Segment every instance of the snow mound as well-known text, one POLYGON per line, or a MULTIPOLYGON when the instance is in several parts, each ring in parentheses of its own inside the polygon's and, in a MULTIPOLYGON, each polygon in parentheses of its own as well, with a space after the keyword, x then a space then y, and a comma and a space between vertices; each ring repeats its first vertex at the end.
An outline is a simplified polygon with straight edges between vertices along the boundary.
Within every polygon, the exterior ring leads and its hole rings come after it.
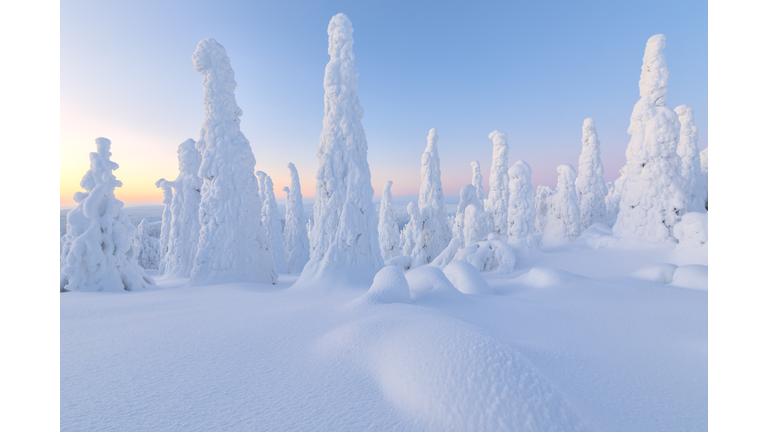
POLYGON ((638 279, 664 284, 668 284, 672 282, 677 268, 675 264, 657 264, 641 268, 630 274, 631 277, 638 279))
POLYGON ((411 303, 410 292, 408 282, 400 269, 394 266, 386 266, 375 275, 372 286, 363 298, 367 302, 374 304, 389 303, 411 303))
POLYGON ((409 286, 411 299, 415 301, 429 297, 435 296, 441 298, 459 298, 461 294, 445 275, 441 269, 431 266, 422 266, 406 273, 405 276, 409 286))
POLYGON ((513 270, 516 260, 514 250, 511 246, 504 242, 496 239, 493 235, 489 235, 489 240, 478 242, 468 245, 457 252, 454 259, 458 261, 465 261, 473 265, 480 271, 490 271, 498 269, 501 274, 508 274, 513 270))
POLYGON ((694 264, 692 265, 684 265, 677 268, 670 284, 678 287, 708 290, 708 266, 694 264))
POLYGON ((708 216, 706 213, 690 212, 683 215, 681 221, 674 226, 673 233, 675 237, 679 240, 680 245, 700 247, 707 243, 708 239, 708 216))
POLYGON ((398 268, 402 271, 409 270, 411 263, 411 257, 407 255, 400 255, 385 261, 385 266, 393 266, 398 268))
POLYGON ((492 295, 496 293, 493 290, 481 275, 478 269, 469 263, 462 261, 451 261, 443 270, 444 274, 451 283, 454 286, 461 292, 465 294, 481 294, 492 295))
POLYGON ((571 273, 564 270, 542 267, 534 267, 527 273, 520 276, 514 280, 514 282, 539 288, 545 288, 559 286, 564 284, 573 279, 574 275, 571 273))
POLYGON ((441 268, 444 268, 447 264, 451 262, 460 248, 461 248, 462 242, 461 238, 457 237, 454 237, 440 255, 433 260, 429 265, 441 268))
POLYGON ((611 246, 619 242, 619 238, 613 236, 611 228, 601 222, 593 224, 583 232, 577 240, 578 242, 582 242, 592 249, 599 249, 611 246))

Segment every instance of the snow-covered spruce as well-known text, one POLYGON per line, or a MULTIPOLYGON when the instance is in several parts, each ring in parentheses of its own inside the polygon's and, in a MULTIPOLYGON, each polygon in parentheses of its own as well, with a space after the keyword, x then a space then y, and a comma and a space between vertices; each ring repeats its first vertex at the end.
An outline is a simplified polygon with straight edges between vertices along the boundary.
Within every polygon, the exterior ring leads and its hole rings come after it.
POLYGON ((178 151, 179 167, 179 174, 175 181, 169 183, 174 190, 171 208, 172 217, 168 245, 168 251, 164 259, 164 268, 163 272, 166 276, 186 278, 190 277, 193 266, 198 245, 200 230, 199 212, 201 197, 202 180, 198 175, 202 159, 200 152, 196 149, 194 140, 189 139, 179 145, 178 151))
POLYGON ((577 238, 581 232, 581 226, 579 218, 579 210, 577 194, 575 188, 576 171, 571 165, 565 164, 557 167, 558 175, 558 182, 556 192, 550 196, 547 223, 542 236, 541 245, 549 247, 559 245, 573 240, 577 238))
POLYGON ((64 238, 61 256, 60 279, 60 291, 132 291, 156 285, 138 264, 138 251, 133 241, 136 235, 136 230, 123 210, 123 203, 114 196, 114 189, 123 185, 111 172, 119 168, 118 164, 110 160, 110 140, 103 138, 96 138, 97 151, 90 153, 90 168, 82 179, 80 185, 86 192, 76 192, 73 197, 78 206, 67 213, 67 231, 64 238))
POLYGON ((682 163, 677 153, 680 125, 677 114, 665 104, 669 74, 663 52, 665 45, 665 36, 659 33, 648 40, 643 61, 639 85, 641 99, 634 106, 628 131, 632 136, 626 152, 626 180, 623 187, 617 219, 613 229, 614 235, 621 237, 633 235, 652 240, 664 241, 671 238, 674 225, 679 221, 686 208, 685 180, 681 174, 682 163))
POLYGON ((135 238, 135 245, 138 251, 138 264, 145 269, 158 269, 160 260, 159 251, 159 240, 148 235, 148 228, 149 222, 144 217, 137 227, 137 234, 135 238))
POLYGON ((534 202, 536 214, 534 223, 535 233, 541 233, 545 230, 548 214, 548 201, 550 196, 554 194, 555 191, 551 188, 543 185, 539 185, 536 190, 534 202))
POLYGON ((161 230, 159 239, 160 249, 160 254, 159 273, 162 274, 165 272, 168 248, 169 248, 170 231, 172 220, 172 206, 173 194, 172 183, 162 177, 155 183, 156 187, 161 188, 163 193, 163 201, 164 207, 162 215, 161 230))
POLYGON ((394 216, 392 205, 392 196, 391 191, 392 181, 387 181, 382 190, 382 198, 380 206, 378 229, 378 238, 382 256, 385 262, 399 255, 400 255, 399 243, 400 231, 394 216))
POLYGON ((705 208, 708 209, 708 147, 700 152, 701 169, 702 181, 702 188, 704 189, 705 199, 704 197, 705 204, 705 208))
POLYGON ((472 184, 476 190, 478 199, 481 204, 484 202, 484 194, 482 182, 483 180, 479 161, 476 160, 471 162, 472 172, 472 184))
POLYGON ((274 262, 268 251, 264 249, 265 231, 261 221, 261 201, 258 194, 258 186, 254 173, 256 162, 249 142, 240 130, 240 118, 242 111, 237 105, 234 93, 237 84, 225 49, 212 38, 201 40, 192 56, 195 69, 203 77, 205 118, 196 147, 203 157, 198 175, 203 181, 199 214, 201 228, 195 261, 190 280, 191 285, 200 285, 241 282, 277 283, 277 275, 274 262))
POLYGON ((265 200, 262 206, 262 223, 266 230, 269 244, 268 249, 274 261, 277 273, 287 273, 286 256, 282 226, 274 193, 274 186, 271 177, 266 175, 264 180, 262 189, 265 195, 265 200))
POLYGON ((318 150, 319 166, 316 177, 316 191, 314 207, 314 224, 310 237, 310 259, 295 286, 334 285, 355 285, 370 286, 375 275, 384 265, 378 242, 375 208, 372 202, 373 191, 369 166, 367 160, 367 143, 361 121, 364 113, 356 93, 358 73, 354 64, 352 25, 346 16, 340 12, 332 18, 328 26, 330 60, 326 67, 324 80, 325 96, 325 112, 318 150))
POLYGON ((255 172, 258 184, 258 193, 262 206, 261 212, 263 216, 263 208, 267 199, 266 186, 266 180, 267 174, 260 170, 255 172))
POLYGON ((708 217, 707 213, 689 212, 682 216, 680 223, 676 224, 673 230, 674 235, 681 245, 699 247, 705 245, 708 241, 708 217))
POLYGON ((700 153, 698 147, 698 129, 694 122, 694 113, 692 108, 686 105, 680 105, 673 110, 677 114, 681 124, 680 139, 677 149, 677 153, 680 157, 682 161, 682 169, 681 173, 685 181, 686 192, 688 201, 686 211, 697 212, 706 212, 705 205, 705 200, 706 192, 703 186, 703 181, 701 171, 700 153))
POLYGON ((441 181, 440 164, 437 146, 438 136, 435 127, 429 130, 427 146, 422 156, 421 181, 419 199, 419 210, 424 221, 423 230, 426 247, 426 254, 427 262, 431 262, 448 244, 451 238, 451 230, 446 217, 444 199, 441 181))
POLYGON ((423 232, 424 218, 415 202, 410 202, 407 209, 410 216, 410 220, 404 228, 403 233, 404 243, 401 255, 410 257, 410 264, 409 268, 415 268, 427 264, 426 245, 423 232))
POLYGON ((285 239, 286 264, 289 273, 300 273, 309 259, 309 239, 307 229, 307 222, 303 204, 303 200, 299 178, 297 170, 293 163, 289 163, 288 166, 290 172, 291 186, 286 190, 286 210, 284 235, 285 239))
POLYGON ((469 184, 463 187, 460 191, 460 200, 452 229, 454 238, 458 238, 460 242, 458 246, 461 248, 468 244, 484 240, 491 231, 492 227, 492 221, 490 213, 484 211, 482 203, 478 199, 476 191, 473 185, 469 184))
POLYGON ((509 193, 508 162, 508 156, 509 150, 506 133, 495 130, 489 134, 489 139, 493 140, 493 153, 492 164, 489 181, 490 187, 488 197, 485 203, 485 210, 492 214, 493 221, 493 231, 500 235, 506 235, 507 227, 507 217, 509 193))
POLYGON ((607 183, 606 186, 608 189, 609 193, 606 197, 607 222, 615 223, 615 219, 618 214, 620 205, 621 197, 627 177, 626 172, 627 172, 626 165, 619 170, 619 176, 616 181, 609 186, 607 183))
POLYGON ((580 222, 583 230, 595 223, 603 223, 607 215, 606 199, 607 189, 603 177, 604 172, 600 152, 600 144, 596 130, 594 118, 588 118, 584 120, 582 131, 582 152, 579 158, 578 176, 575 183, 580 212, 580 222))
POLYGON ((509 187, 508 228, 507 232, 508 238, 508 242, 516 251, 523 252, 533 247, 534 224, 536 215, 536 210, 534 202, 534 194, 532 184, 532 169, 525 161, 519 160, 508 170, 509 180, 509 187))

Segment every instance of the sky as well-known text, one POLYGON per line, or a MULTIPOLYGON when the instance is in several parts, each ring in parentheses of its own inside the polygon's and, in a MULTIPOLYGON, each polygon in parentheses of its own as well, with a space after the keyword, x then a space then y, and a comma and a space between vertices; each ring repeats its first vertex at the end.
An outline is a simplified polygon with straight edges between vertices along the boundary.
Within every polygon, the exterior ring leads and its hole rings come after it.
POLYGON ((235 94, 242 111, 241 130, 250 142, 259 169, 272 176, 278 199, 289 184, 288 162, 297 165, 304 197, 314 196, 317 151, 323 116, 323 72, 329 59, 327 27, 332 16, 343 11, 352 22, 359 97, 366 114, 363 119, 374 191, 378 197, 386 180, 393 180, 393 195, 418 195, 420 162, 430 128, 437 128, 444 194, 456 196, 462 186, 471 182, 471 161, 479 160, 487 191, 493 145, 487 134, 497 129, 508 134, 511 164, 521 159, 532 165, 534 185, 556 186, 556 166, 567 163, 577 167, 581 146, 581 127, 585 117, 595 118, 607 181, 614 181, 625 161, 630 113, 639 98, 638 84, 646 40, 659 32, 667 35, 666 58, 670 76, 667 104, 672 108, 685 103, 694 109, 700 149, 708 147, 708 18, 706 1, 583 2, 549 1, 525 2, 302 1, 256 2, 198 1, 134 1, 108 2, 64 0, 60 5, 60 90, 60 205, 71 205, 98 136, 111 139, 113 158, 121 167, 114 173, 123 183, 115 195, 126 203, 162 200, 162 192, 153 185, 160 178, 173 179, 178 175, 177 148, 187 138, 197 139, 204 118, 202 78, 193 69, 191 56, 200 40, 211 36, 227 49, 238 85, 235 94))

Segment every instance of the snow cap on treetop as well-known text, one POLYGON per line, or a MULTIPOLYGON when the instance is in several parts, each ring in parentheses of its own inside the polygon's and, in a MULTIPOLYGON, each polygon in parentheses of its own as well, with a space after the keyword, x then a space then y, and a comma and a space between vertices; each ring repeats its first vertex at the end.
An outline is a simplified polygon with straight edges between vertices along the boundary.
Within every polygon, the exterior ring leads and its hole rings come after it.
POLYGON ((648 39, 644 56, 641 75, 639 83, 640 95, 643 98, 647 98, 652 105, 662 106, 665 105, 668 85, 669 73, 666 63, 663 51, 665 47, 665 36, 662 34, 657 34, 648 39))

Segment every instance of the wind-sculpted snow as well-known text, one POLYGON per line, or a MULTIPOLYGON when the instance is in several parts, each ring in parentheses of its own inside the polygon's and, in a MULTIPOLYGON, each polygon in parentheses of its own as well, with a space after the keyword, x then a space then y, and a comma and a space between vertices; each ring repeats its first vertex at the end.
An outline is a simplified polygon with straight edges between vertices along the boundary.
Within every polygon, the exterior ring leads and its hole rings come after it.
POLYGON ((463 296, 450 281, 441 269, 437 267, 427 265, 408 271, 405 275, 410 291, 411 300, 415 301, 434 300, 441 301, 459 301, 463 300, 463 296))
POLYGON ((399 255, 400 255, 399 244, 399 237, 400 231, 394 216, 392 205, 392 196, 391 191, 392 181, 387 181, 382 190, 382 198, 380 208, 378 227, 378 238, 382 256, 385 262, 399 255))
POLYGON ((488 197, 485 203, 485 210, 492 215, 494 232, 500 235, 506 235, 507 229, 507 217, 509 194, 508 157, 509 150, 506 133, 495 130, 489 134, 489 139, 493 140, 493 154, 491 171, 489 180, 490 186, 488 197))
POLYGON ((478 294, 491 295, 496 294, 483 277, 478 269, 473 265, 464 261, 453 260, 447 265, 443 269, 444 274, 454 287, 464 294, 478 294))
POLYGON ((537 233, 542 233, 546 226, 549 209, 549 202, 550 196, 554 194, 554 190, 547 186, 539 185, 536 190, 536 194, 534 202, 536 213, 534 224, 536 234, 537 233))
POLYGON ((424 218, 415 202, 412 202, 408 205, 407 210, 411 218, 409 222, 405 227, 403 231, 404 244, 402 250, 402 255, 410 257, 410 261, 409 268, 415 268, 427 264, 426 243, 423 232, 424 218))
POLYGON ((300 273, 309 259, 309 239, 307 229, 307 222, 304 210, 303 201, 298 173, 296 168, 293 163, 289 163, 288 167, 290 171, 291 185, 286 192, 285 242, 286 257, 288 271, 295 274, 300 273))
POLYGON ((192 57, 195 69, 203 78, 205 119, 195 148, 203 155, 198 175, 203 180, 199 213, 201 228, 194 266, 191 273, 190 284, 195 285, 232 282, 249 282, 276 283, 277 275, 273 259, 264 247, 266 233, 261 221, 261 209, 262 205, 254 172, 256 162, 249 142, 240 130, 239 124, 242 111, 237 105, 234 93, 237 84, 225 49, 212 38, 201 40, 192 57))
POLYGON ((534 245, 533 238, 536 213, 532 183, 532 169, 525 161, 519 160, 508 170, 509 182, 508 230, 507 228, 508 242, 516 251, 527 253, 534 245))
POLYGON ((581 227, 579 219, 579 212, 578 199, 575 187, 576 172, 571 165, 564 164, 557 167, 558 175, 558 183, 556 192, 549 198, 547 223, 542 236, 541 245, 549 247, 563 244, 576 239, 581 232, 581 227))
POLYGON ((665 36, 660 34, 650 38, 646 47, 639 87, 641 97, 633 109, 628 132, 632 137, 626 151, 626 178, 623 186, 617 219, 613 229, 615 236, 622 237, 633 235, 659 241, 670 240, 672 228, 679 220, 686 208, 685 180, 681 174, 682 163, 677 151, 681 126, 676 113, 665 104, 669 73, 663 52, 665 45, 665 36))
POLYGON ((160 256, 159 271, 162 275, 165 272, 166 264, 168 257, 168 253, 170 238, 170 234, 172 219, 172 208, 173 194, 172 183, 163 178, 161 178, 155 183, 156 187, 161 188, 163 193, 163 199, 164 209, 163 207, 161 230, 159 241, 160 247, 160 256))
POLYGON ((267 175, 264 182, 264 191, 266 199, 263 204, 262 209, 262 222, 266 230, 269 244, 268 249, 274 261, 277 272, 282 273, 287 273, 286 258, 282 228, 280 217, 278 213, 277 204, 274 193, 274 186, 271 177, 267 175))
POLYGON ((689 212, 682 216, 681 221, 676 224, 673 230, 674 236, 679 241, 680 245, 685 246, 701 247, 708 242, 708 213, 689 212))
POLYGON ((578 176, 575 180, 575 184, 580 212, 580 221, 582 229, 586 229, 593 224, 605 222, 607 214, 606 199, 608 192, 603 177, 604 172, 600 152, 600 142, 597 135, 594 118, 586 118, 583 124, 582 152, 579 158, 578 176))
POLYGON ((476 160, 471 162, 472 172, 472 184, 475 188, 477 195, 478 200, 480 203, 484 203, 484 195, 482 182, 483 182, 480 165, 479 161, 476 160))
POLYGON ((680 139, 677 149, 677 153, 680 157, 682 161, 682 169, 681 174, 685 180, 685 184, 688 204, 686 210, 688 212, 706 212, 705 205, 706 191, 704 187, 702 176, 702 164, 700 158, 700 153, 698 147, 698 129, 694 122, 694 113, 692 108, 686 105, 681 105, 675 108, 675 113, 677 114, 681 124, 680 139))
POLYGON ((670 285, 685 288, 704 290, 708 290, 708 265, 692 264, 690 265, 684 265, 677 267, 670 285))
POLYGON ((380 270, 375 276, 372 285, 366 294, 361 297, 360 301, 366 303, 374 304, 389 303, 410 303, 411 299, 409 287, 408 283, 403 273, 398 267, 387 265, 380 270))
POLYGON ((358 73, 354 63, 352 25, 346 16, 341 13, 332 18, 328 26, 330 60, 326 67, 324 80, 325 96, 325 113, 318 151, 319 164, 314 207, 314 223, 310 238, 310 259, 296 285, 309 286, 313 283, 333 282, 339 272, 353 274, 343 269, 353 270, 355 284, 369 286, 374 276, 384 265, 378 242, 375 209, 372 203, 373 191, 369 166, 367 160, 367 143, 361 121, 364 113, 356 92, 358 73))
POLYGON ((444 199, 441 181, 440 162, 437 146, 438 135, 435 128, 431 128, 427 137, 428 143, 422 157, 421 182, 418 206, 424 220, 423 229, 426 246, 425 250, 427 262, 431 262, 448 244, 451 238, 451 230, 446 217, 444 199))
POLYGON ((111 154, 110 150, 111 142, 105 138, 96 138, 97 151, 90 153, 90 168, 82 178, 80 185, 87 192, 75 192, 74 199, 79 205, 67 214, 67 233, 62 241, 60 269, 60 290, 65 291, 129 291, 147 288, 156 284, 138 264, 138 251, 134 241, 137 234, 136 230, 122 209, 123 203, 114 197, 114 189, 123 185, 114 175, 112 171, 119 168, 118 164, 110 160, 111 154))

